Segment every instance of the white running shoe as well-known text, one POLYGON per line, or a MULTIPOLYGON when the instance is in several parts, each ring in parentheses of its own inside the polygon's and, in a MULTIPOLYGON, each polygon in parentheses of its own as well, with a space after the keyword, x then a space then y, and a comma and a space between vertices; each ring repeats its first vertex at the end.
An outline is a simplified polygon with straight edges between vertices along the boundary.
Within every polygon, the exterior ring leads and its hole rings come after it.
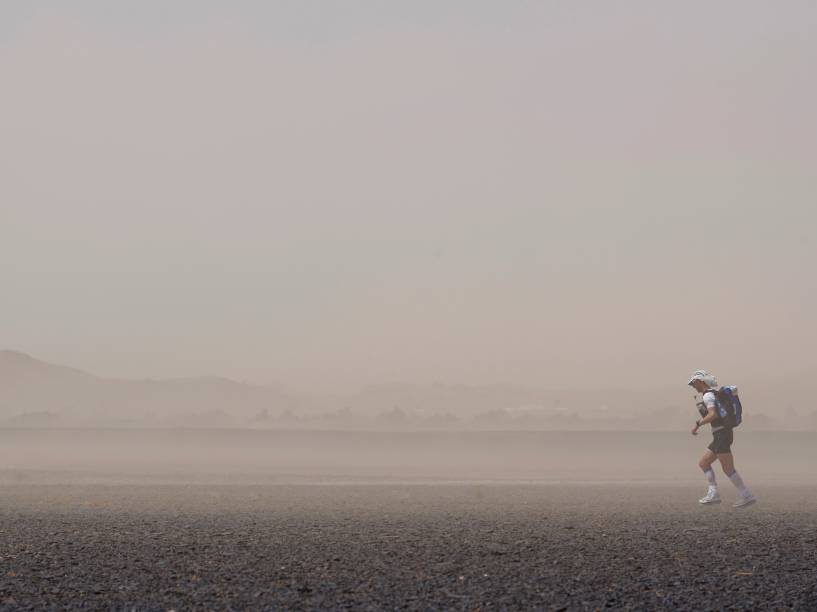
POLYGON ((744 508, 749 506, 757 502, 757 498, 751 493, 746 494, 748 495, 741 495, 738 499, 733 505, 736 508, 744 508))
POLYGON ((707 493, 704 497, 699 500, 699 503, 703 505, 717 504, 721 503, 721 499, 719 495, 718 489, 710 486, 707 493))

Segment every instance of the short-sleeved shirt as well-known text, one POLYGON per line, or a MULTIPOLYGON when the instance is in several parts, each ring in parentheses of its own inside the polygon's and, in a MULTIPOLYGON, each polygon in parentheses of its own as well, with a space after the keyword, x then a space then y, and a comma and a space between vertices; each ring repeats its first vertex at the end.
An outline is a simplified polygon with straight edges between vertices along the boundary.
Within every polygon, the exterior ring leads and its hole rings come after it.
MULTIPOLYGON (((706 391, 704 394, 702 399, 707 409, 715 409, 717 415, 718 415, 717 404, 717 399, 715 393, 712 391, 706 391)), ((720 415, 710 423, 713 433, 726 427, 720 415)))

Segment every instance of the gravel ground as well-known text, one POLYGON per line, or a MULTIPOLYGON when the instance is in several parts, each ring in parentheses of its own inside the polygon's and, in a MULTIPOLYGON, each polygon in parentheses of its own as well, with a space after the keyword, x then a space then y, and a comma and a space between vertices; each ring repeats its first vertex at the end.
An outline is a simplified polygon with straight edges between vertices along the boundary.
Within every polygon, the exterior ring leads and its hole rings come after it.
POLYGON ((178 609, 598 609, 817 609, 817 486, 780 485, 758 487, 759 505, 737 512, 726 499, 719 507, 699 508, 696 502, 704 487, 632 485, 554 485, 440 484, 436 485, 118 486, 7 485, 0 487, 0 609, 178 609))

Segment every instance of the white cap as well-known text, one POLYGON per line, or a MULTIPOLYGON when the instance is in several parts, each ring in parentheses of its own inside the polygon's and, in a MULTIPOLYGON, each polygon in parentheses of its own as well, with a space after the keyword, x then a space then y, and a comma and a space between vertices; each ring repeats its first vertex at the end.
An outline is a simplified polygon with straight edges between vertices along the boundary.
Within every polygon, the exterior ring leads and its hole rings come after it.
POLYGON ((718 385, 717 380, 715 376, 709 372, 705 370, 696 370, 692 375, 688 382, 688 385, 692 385, 693 381, 699 380, 705 383, 708 387, 712 388, 716 388, 718 385))

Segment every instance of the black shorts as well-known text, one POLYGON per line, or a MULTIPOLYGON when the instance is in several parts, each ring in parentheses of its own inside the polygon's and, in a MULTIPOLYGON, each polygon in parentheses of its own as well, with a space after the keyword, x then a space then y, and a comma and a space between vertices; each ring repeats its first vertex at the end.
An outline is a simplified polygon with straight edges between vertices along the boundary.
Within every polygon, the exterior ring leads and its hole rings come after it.
POLYGON ((713 432, 713 441, 708 445, 708 449, 717 454, 731 453, 731 446, 733 442, 733 430, 725 426, 723 429, 713 432))

